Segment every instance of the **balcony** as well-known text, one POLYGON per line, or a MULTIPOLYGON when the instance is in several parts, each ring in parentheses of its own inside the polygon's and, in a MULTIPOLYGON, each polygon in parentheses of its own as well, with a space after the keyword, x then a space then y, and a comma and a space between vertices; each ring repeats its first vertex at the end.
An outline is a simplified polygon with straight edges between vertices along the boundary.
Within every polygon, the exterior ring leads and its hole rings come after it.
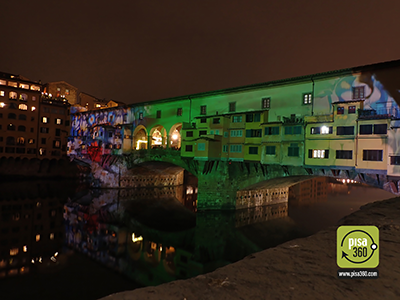
POLYGON ((390 109, 382 108, 377 110, 373 109, 358 109, 358 118, 361 119, 400 119, 400 113, 398 108, 394 107, 390 109))

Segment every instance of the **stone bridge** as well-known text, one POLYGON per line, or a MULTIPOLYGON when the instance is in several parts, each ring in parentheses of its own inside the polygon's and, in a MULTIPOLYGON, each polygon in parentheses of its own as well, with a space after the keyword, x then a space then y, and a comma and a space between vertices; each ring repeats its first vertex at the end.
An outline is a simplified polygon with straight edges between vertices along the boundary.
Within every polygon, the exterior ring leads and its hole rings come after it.
POLYGON ((310 167, 283 165, 268 165, 257 162, 204 161, 181 157, 180 152, 170 149, 153 149, 136 151, 125 157, 128 168, 141 163, 154 161, 167 162, 183 168, 198 178, 198 195, 197 210, 232 210, 242 208, 238 200, 237 192, 256 184, 276 178, 283 177, 287 177, 286 183, 288 187, 308 178, 319 176, 325 176, 340 179, 348 179, 380 188, 384 189, 398 195, 398 181, 393 181, 387 175, 359 173, 355 170, 344 170, 332 169, 328 167, 310 167))

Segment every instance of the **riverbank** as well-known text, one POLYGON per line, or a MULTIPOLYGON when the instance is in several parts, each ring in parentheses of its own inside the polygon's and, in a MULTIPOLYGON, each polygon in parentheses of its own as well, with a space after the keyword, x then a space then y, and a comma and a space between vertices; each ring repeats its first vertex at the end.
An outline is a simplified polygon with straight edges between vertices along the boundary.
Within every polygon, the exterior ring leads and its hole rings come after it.
POLYGON ((210 273, 186 280, 175 281, 155 287, 147 287, 115 294, 102 298, 104 300, 161 299, 303 299, 400 299, 400 198, 393 198, 387 200, 371 203, 364 206, 359 210, 339 221, 338 224, 309 237, 290 241, 279 246, 259 252, 249 256, 238 262, 229 265, 210 273), (379 228, 380 240, 380 263, 378 267, 380 279, 337 279, 338 266, 336 264, 336 230, 339 225, 374 225, 379 228))

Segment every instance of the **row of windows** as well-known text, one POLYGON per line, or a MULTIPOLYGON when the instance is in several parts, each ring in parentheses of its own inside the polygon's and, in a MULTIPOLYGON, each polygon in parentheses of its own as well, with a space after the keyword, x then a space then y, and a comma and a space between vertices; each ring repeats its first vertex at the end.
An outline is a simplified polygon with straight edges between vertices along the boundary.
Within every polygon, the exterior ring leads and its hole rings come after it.
POLYGON ((27 83, 20 83, 13 81, 8 81, 8 84, 6 80, 4 80, 0 79, 0 85, 6 85, 17 88, 17 87, 25 89, 28 89, 36 91, 40 91, 40 86, 34 85, 30 85, 27 83))
MULTIPOLYGON (((28 110, 28 106, 26 104, 22 103, 18 105, 14 103, 10 103, 6 105, 4 102, 0 102, 0 108, 5 108, 7 106, 8 109, 17 109, 21 110, 26 111, 28 110)), ((31 111, 35 111, 36 109, 36 107, 35 106, 31 106, 31 111)))
MULTIPOLYGON (((362 159, 364 161, 382 161, 383 159, 383 150, 363 150, 363 154, 362 159)), ((309 149, 308 152, 308 158, 328 159, 329 157, 329 150, 327 149, 309 149)), ((352 156, 353 151, 351 150, 336 150, 336 159, 353 159, 353 154, 352 156)))
MULTIPOLYGON (((7 115, 8 119, 17 119, 17 115, 13 113, 10 113, 7 115)), ((19 114, 18 116, 18 120, 27 120, 27 116, 23 114, 19 114)), ((1 112, 0 114, 0 118, 3 118, 3 114, 1 112)), ((34 121, 34 117, 31 117, 31 121, 34 121)))
MULTIPOLYGON (((373 124, 375 125, 369 124, 371 125, 360 125, 359 130, 360 128, 359 134, 361 135, 374 134, 387 134, 387 124, 373 124)), ((333 132, 333 127, 331 126, 324 126, 320 127, 311 127, 310 130, 310 134, 332 134, 333 132)), ((354 135, 354 126, 337 126, 337 129, 336 134, 339 135, 354 135)))
MULTIPOLYGON (((59 118, 55 118, 54 121, 54 123, 58 125, 62 125, 63 124, 63 120, 59 118)), ((42 117, 42 123, 46 123, 45 124, 50 122, 50 118, 48 117, 42 117)))
MULTIPOLYGON (((353 87, 352 89, 353 95, 353 99, 356 100, 364 99, 364 86, 360 86, 362 87, 353 87)), ((312 93, 304 93, 302 99, 303 106, 304 105, 311 105, 313 100, 312 95, 312 93)), ((269 109, 271 106, 271 98, 269 97, 267 98, 262 98, 261 101, 261 109, 269 109)), ((236 110, 236 102, 230 102, 229 105, 229 112, 235 112, 236 110)), ((204 105, 200 107, 200 114, 202 115, 206 115, 207 113, 207 107, 208 106, 204 105)), ((352 114, 356 112, 356 106, 350 106, 348 109, 348 114, 352 114)), ((337 112, 339 114, 343 114, 344 112, 344 107, 338 107, 337 112)))
MULTIPOLYGON (((348 109, 348 114, 355 114, 356 112, 356 106, 349 106, 348 109)), ((344 107, 340 106, 338 106, 337 109, 337 114, 344 114, 344 107)))
MULTIPOLYGON (((18 99, 23 101, 27 101, 28 99, 28 95, 23 93, 18 96, 18 94, 16 92, 12 91, 7 95, 9 95, 9 99, 13 100, 17 100, 18 99)), ((4 97, 5 95, 5 91, 1 90, 0 93, 0 97, 4 97)), ((36 96, 32 96, 32 101, 36 101, 36 96)))
MULTIPOLYGON (((383 150, 363 150, 362 161, 383 161, 383 150)), ((329 158, 330 149, 308 149, 308 158, 327 159, 329 158)), ((353 159, 353 150, 336 150, 336 159, 353 159)), ((288 148, 288 153, 286 154, 290 157, 299 157, 300 148, 297 143, 292 143, 288 148)), ((242 153, 242 145, 230 145, 229 150, 232 153, 242 153)), ((276 155, 276 146, 266 146, 265 155, 276 155)), ((391 165, 400 165, 400 156, 391 156, 391 165)), ((258 154, 259 147, 249 147, 248 154, 258 154)), ((198 143, 198 151, 205 151, 205 143, 198 143)), ((185 152, 193 152, 193 145, 186 145, 185 152)), ((223 145, 223 152, 228 152, 228 145, 223 145)))

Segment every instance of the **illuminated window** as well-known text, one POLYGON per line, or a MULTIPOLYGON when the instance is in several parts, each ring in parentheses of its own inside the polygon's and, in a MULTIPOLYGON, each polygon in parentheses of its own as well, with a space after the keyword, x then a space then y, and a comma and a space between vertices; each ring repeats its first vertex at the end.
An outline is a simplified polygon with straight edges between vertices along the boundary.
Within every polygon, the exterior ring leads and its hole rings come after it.
POLYGON ((18 137, 17 140, 17 144, 20 145, 25 145, 25 141, 24 137, 18 137))
POLYGON ((25 246, 24 244, 23 248, 23 252, 27 252, 28 249, 26 244, 25 246))
POLYGON ((17 248, 14 248, 10 249, 10 256, 14 256, 18 254, 19 253, 19 249, 17 248))
POLYGON ((29 89, 29 84, 20 83, 19 86, 21 88, 25 89, 29 89))
POLYGON ((40 148, 39 151, 39 155, 44 156, 42 155, 46 155, 46 150, 44 148, 40 148))
POLYGON ((310 93, 307 93, 303 94, 303 103, 304 105, 308 105, 312 104, 312 94, 310 93))
POLYGON ((48 118, 46 117, 42 117, 42 123, 48 123, 48 118))
POLYGON ((33 139, 28 139, 28 144, 34 144, 35 142, 35 140, 33 139))
POLYGON ((50 233, 50 240, 54 240, 54 233, 50 233))
POLYGON ((21 110, 22 110, 26 111, 28 108, 29 107, 25 104, 19 104, 19 107, 17 107, 21 110))
POLYGON ((61 88, 58 87, 57 90, 59 93, 61 90, 61 88))
POLYGON ((31 109, 31 111, 35 111, 36 107, 35 109, 35 106, 32 106, 31 109))
POLYGON ((311 158, 325 159, 329 158, 329 150, 321 150, 317 149, 313 150, 314 149, 309 149, 309 153, 308 157, 311 158))
POLYGON ((5 96, 5 92, 4 91, 0 91, 0 96, 5 96))
POLYGON ((236 102, 230 102, 229 105, 229 112, 235 112, 236 110, 236 102))
POLYGON ((5 107, 5 103, 4 102, 0 102, 0 108, 4 108, 5 107))
POLYGON ((30 89, 32 90, 39 91, 40 91, 40 86, 31 85, 30 89))
POLYGON ((66 89, 65 92, 66 95, 69 95, 70 94, 70 90, 68 89, 66 89))
POLYGON ((56 148, 60 148, 60 141, 56 140, 55 142, 54 140, 54 144, 53 147, 56 148))
POLYGON ((333 128, 331 125, 330 127, 326 126, 323 126, 319 127, 311 127, 310 132, 312 134, 332 134, 333 130, 333 128))
POLYGON ((9 81, 8 84, 8 86, 17 87, 17 85, 18 87, 17 82, 13 82, 9 81))
POLYGON ((263 98, 261 104, 261 108, 263 109, 270 108, 270 102, 271 98, 263 98))
POLYGON ((17 93, 12 91, 13 92, 9 92, 9 98, 12 99, 17 99, 17 93))
POLYGON ((96 104, 96 108, 100 108, 101 106, 101 104, 96 104))
POLYGON ((55 123, 59 125, 63 124, 62 123, 62 119, 57 118, 56 120, 55 118, 55 123))
POLYGON ((37 234, 35 238, 37 243, 39 240, 40 242, 40 234, 37 234))
POLYGON ((6 85, 6 81, 4 80, 0 80, 0 85, 6 85))

